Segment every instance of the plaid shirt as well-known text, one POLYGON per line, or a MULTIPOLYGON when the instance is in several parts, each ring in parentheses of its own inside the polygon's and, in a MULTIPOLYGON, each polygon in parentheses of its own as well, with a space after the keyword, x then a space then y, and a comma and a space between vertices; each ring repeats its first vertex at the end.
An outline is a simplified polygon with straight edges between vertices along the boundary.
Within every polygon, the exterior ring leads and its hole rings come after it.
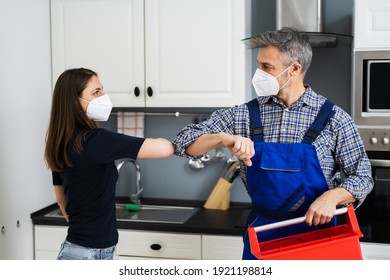
MULTIPOLYGON (((339 107, 335 105, 333 109, 336 113, 313 143, 316 149, 318 159, 330 189, 338 186, 347 189, 357 200, 356 206, 360 205, 373 187, 373 182, 370 163, 365 151, 363 143, 356 127, 351 117, 339 107)), ((260 97, 258 98, 265 142, 286 143, 301 143, 304 136, 309 127, 316 117, 326 98, 316 93, 308 85, 303 96, 291 106, 287 108, 276 96, 260 97)), ((230 108, 217 110, 204 122, 197 124, 191 124, 183 128, 173 141, 176 155, 190 158, 184 150, 202 134, 213 134, 221 132, 250 138, 250 127, 249 112, 246 104, 230 108)), ((246 187, 246 167, 241 163, 241 177, 246 187)))

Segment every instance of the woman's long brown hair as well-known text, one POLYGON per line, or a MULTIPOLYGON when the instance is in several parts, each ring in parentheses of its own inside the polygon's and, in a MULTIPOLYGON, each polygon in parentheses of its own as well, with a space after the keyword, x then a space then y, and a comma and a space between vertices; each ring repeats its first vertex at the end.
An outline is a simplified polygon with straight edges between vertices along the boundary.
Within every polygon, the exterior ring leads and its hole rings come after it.
POLYGON ((52 171, 60 171, 73 166, 70 157, 70 153, 74 153, 80 154, 82 150, 82 140, 87 132, 97 127, 96 123, 88 118, 81 105, 79 99, 83 91, 92 77, 98 75, 93 71, 82 67, 77 69, 71 69, 67 70, 61 74, 56 83, 53 94, 50 120, 46 136, 45 159, 48 166, 52 171))

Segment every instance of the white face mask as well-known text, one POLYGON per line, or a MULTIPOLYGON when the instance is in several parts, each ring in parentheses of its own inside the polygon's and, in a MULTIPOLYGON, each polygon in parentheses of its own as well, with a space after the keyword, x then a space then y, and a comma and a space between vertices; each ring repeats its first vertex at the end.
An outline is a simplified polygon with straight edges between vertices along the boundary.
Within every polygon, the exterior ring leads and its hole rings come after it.
POLYGON ((291 77, 288 80, 281 88, 277 79, 277 78, 290 68, 293 65, 291 65, 288 67, 278 75, 274 76, 258 68, 255 73, 252 80, 252 83, 257 95, 260 96, 264 96, 277 95, 280 90, 290 81, 291 77))
POLYGON ((107 121, 110 115, 113 106, 109 97, 107 94, 103 95, 92 100, 93 101, 88 101, 81 98, 80 99, 88 103, 89 103, 87 109, 87 116, 91 119, 95 121, 107 121))

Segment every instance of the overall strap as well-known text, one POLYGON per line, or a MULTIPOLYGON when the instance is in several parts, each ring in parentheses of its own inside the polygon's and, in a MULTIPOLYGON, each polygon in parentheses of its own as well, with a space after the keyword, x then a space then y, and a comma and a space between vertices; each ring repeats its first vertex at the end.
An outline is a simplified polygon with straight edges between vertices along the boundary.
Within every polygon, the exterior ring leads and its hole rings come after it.
POLYGON ((260 115, 259 104, 257 99, 254 99, 246 103, 247 106, 249 111, 250 121, 250 135, 251 139, 255 142, 263 142, 263 130, 260 115))
POLYGON ((326 100, 324 104, 322 106, 316 118, 309 128, 304 137, 302 141, 302 143, 308 144, 312 144, 313 142, 321 132, 328 122, 333 116, 335 112, 332 110, 334 105, 331 101, 327 100, 326 100))

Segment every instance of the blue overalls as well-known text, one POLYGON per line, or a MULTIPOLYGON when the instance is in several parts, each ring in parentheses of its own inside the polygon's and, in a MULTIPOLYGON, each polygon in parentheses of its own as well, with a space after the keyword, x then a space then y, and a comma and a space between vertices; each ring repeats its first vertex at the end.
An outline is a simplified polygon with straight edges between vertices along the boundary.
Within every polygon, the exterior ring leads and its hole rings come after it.
MULTIPOLYGON (((297 217, 304 216, 311 203, 328 189, 327 183, 317 157, 316 149, 312 143, 320 133, 334 113, 332 109, 334 105, 330 101, 326 100, 314 121, 306 133, 301 143, 294 143, 288 144, 263 142, 263 133, 258 100, 255 99, 247 103, 250 115, 251 137, 254 142, 255 154, 252 160, 252 166, 247 168, 247 179, 248 191, 252 201, 253 209, 248 219, 248 226, 258 226, 297 217)), ((258 233, 259 242, 297 234, 318 229, 314 226, 310 227, 305 223, 258 233)), ((243 259, 257 259, 250 252, 250 247, 247 233, 244 237, 244 246, 243 259)), ((335 224, 335 218, 329 225, 335 224)))

